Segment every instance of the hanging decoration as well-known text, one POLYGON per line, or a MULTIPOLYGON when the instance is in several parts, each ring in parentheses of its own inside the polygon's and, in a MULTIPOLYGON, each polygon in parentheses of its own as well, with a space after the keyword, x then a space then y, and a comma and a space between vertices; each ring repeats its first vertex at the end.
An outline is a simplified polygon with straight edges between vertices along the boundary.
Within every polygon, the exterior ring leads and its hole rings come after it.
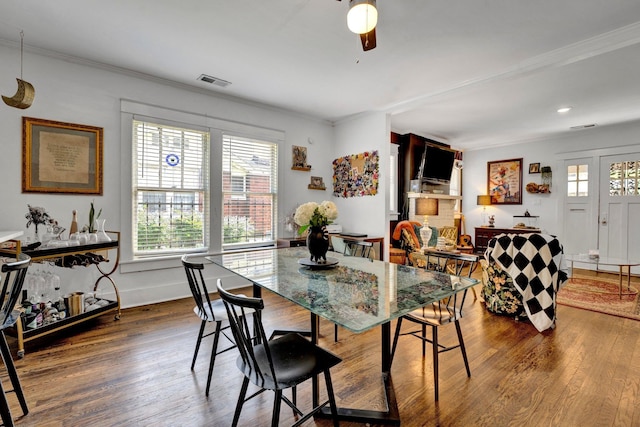
POLYGON ((21 109, 29 108, 32 104, 35 94, 35 90, 32 84, 22 79, 23 65, 23 46, 24 32, 20 31, 21 41, 21 53, 20 66, 21 64, 20 78, 17 78, 18 87, 17 91, 13 97, 2 96, 3 101, 9 106, 21 109))
POLYGON ((351 197, 372 196, 376 195, 378 191, 379 169, 379 155, 377 150, 370 152, 366 152, 338 158, 333 161, 333 195, 337 197, 343 197, 347 198, 351 197))

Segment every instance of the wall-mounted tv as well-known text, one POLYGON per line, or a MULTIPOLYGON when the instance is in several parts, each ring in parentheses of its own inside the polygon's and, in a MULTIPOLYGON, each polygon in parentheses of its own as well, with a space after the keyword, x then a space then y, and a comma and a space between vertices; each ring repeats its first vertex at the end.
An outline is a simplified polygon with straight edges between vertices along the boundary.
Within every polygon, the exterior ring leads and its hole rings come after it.
POLYGON ((450 183, 455 157, 455 151, 448 148, 430 144, 426 144, 421 163, 420 169, 422 181, 437 184, 446 184, 450 183))

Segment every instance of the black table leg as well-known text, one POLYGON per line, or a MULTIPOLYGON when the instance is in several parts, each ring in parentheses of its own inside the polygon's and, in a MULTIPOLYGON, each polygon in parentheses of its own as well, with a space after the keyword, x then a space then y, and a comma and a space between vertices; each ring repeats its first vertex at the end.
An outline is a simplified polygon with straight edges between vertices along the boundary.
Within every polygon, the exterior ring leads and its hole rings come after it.
MULTIPOLYGON (((390 372, 391 364, 391 324, 388 322, 381 326, 381 374, 384 388, 387 407, 385 411, 379 411, 360 409, 342 408, 338 407, 338 415, 340 420, 347 421, 380 425, 400 425, 400 419, 393 385, 390 372)), ((331 413, 330 408, 324 407, 318 415, 324 418, 331 418, 331 413)), ((314 405, 317 405, 317 378, 314 387, 314 405)), ((312 329, 314 320, 312 315, 312 329)))

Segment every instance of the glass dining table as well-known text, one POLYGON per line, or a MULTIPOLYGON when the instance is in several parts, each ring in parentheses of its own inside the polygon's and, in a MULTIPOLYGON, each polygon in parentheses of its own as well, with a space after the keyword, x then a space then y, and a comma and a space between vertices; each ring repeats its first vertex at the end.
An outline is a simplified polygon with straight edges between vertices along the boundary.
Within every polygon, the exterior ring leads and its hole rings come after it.
MULTIPOLYGON (((461 292, 477 284, 477 280, 365 258, 344 256, 338 253, 328 252, 327 265, 316 265, 309 261, 309 254, 306 248, 283 248, 208 256, 208 260, 252 282, 254 296, 260 296, 264 288, 311 312, 310 337, 314 343, 318 343, 318 315, 355 333, 361 333, 379 326, 381 330, 381 373, 387 401, 385 410, 338 408, 340 418, 349 421, 390 425, 400 425, 400 420, 390 374, 391 364, 391 321, 421 307, 461 292)), ((318 401, 318 383, 314 380, 313 391, 314 407, 318 401)), ((330 415, 328 409, 323 415, 330 415)))

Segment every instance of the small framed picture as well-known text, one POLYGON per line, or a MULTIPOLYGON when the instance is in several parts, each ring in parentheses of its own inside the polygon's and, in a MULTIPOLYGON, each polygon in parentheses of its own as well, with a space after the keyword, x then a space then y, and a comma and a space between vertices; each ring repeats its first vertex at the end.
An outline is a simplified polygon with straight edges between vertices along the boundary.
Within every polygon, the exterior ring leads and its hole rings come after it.
POLYGON ((326 188, 322 177, 311 176, 310 183, 308 186, 309 189, 325 190, 326 188))
POLYGON ((530 163, 529 166, 529 174, 535 174, 540 173, 540 163, 530 163))

